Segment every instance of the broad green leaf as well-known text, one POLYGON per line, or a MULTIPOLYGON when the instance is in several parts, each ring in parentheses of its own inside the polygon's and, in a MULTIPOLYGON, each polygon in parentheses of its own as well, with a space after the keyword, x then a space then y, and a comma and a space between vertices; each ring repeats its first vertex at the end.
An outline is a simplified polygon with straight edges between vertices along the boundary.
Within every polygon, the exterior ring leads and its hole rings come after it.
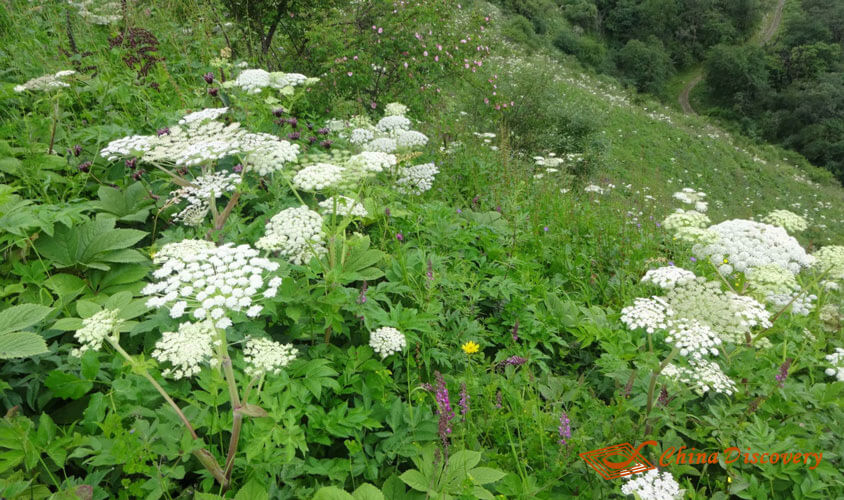
POLYGON ((495 498, 489 491, 484 488, 480 486, 475 486, 472 491, 475 498, 482 500, 495 500, 495 498))
POLYGON ((429 488, 429 481, 417 470, 413 469, 405 472, 399 477, 403 482, 415 490, 423 492, 427 492, 429 488))
POLYGON ((235 496, 235 500, 265 500, 269 498, 267 488, 254 479, 253 479, 248 482, 239 490, 235 496))
POLYGON ((383 484, 381 490, 387 500, 403 500, 406 496, 406 489, 403 483, 396 474, 392 474, 383 484))
POLYGON ((48 307, 36 304, 21 304, 0 311, 0 334, 21 330, 33 325, 43 320, 52 309, 48 307))
POLYGON ((384 500, 384 496, 380 490, 371 484, 367 483, 364 483, 354 491, 352 495, 355 500, 384 500))
POLYGON ((355 500, 355 497, 343 490, 332 486, 324 487, 317 491, 312 500, 355 500))
POLYGON ((30 332, 12 332, 10 333, 0 334, 0 359, 7 359, 28 357, 49 352, 46 344, 44 340, 40 335, 30 332))
POLYGON ((45 281, 45 286, 58 295, 60 301, 65 303, 75 298, 80 294, 84 292, 86 285, 85 281, 78 277, 70 274, 60 273, 52 276, 45 281))
POLYGON ((78 399, 85 395, 93 386, 92 382, 81 379, 77 376, 56 370, 49 372, 44 384, 57 396, 64 399, 78 399))
POLYGON ((91 317, 102 310, 101 306, 93 302, 85 300, 80 300, 76 302, 76 306, 77 312, 81 318, 86 318, 91 317))
POLYGON ((82 319, 78 318, 62 318, 55 322, 51 327, 51 329, 63 331, 68 331, 81 329, 83 325, 82 319))
POLYGON ((471 470, 469 474, 475 484, 483 485, 497 481, 504 477, 506 474, 500 470, 484 467, 478 467, 471 470))

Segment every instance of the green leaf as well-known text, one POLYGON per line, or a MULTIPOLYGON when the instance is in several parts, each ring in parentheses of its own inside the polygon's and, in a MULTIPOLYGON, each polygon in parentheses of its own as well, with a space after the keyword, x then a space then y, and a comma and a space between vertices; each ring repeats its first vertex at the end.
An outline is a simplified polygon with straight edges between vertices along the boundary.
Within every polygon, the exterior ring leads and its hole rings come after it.
POLYGON ((381 490, 386 498, 386 500, 402 500, 406 498, 406 490, 404 485, 397 475, 393 474, 383 483, 381 490))
POLYGON ((75 298, 84 291, 87 285, 84 280, 70 274, 60 273, 52 276, 45 281, 44 285, 56 294, 61 302, 66 303, 75 298))
POLYGON ((269 498, 267 488, 254 479, 253 479, 248 482, 239 490, 235 496, 235 500, 266 500, 269 498))
POLYGON ((403 482, 415 490, 422 492, 427 492, 429 486, 428 481, 422 473, 414 469, 405 472, 399 477, 403 482))
POLYGON ((343 490, 332 486, 324 487, 317 491, 312 500, 355 500, 355 497, 343 490))
POLYGON ((352 495, 355 500, 384 500, 384 496, 380 490, 371 484, 367 483, 364 483, 354 491, 352 495))
POLYGON ((97 353, 92 350, 85 352, 81 360, 81 372, 84 377, 89 380, 93 380, 99 372, 100 364, 97 353))
POLYGON ((63 331, 68 331, 81 329, 83 325, 82 319, 78 318, 61 318, 52 325, 51 329, 63 331))
POLYGON ((497 481, 504 477, 506 474, 500 470, 484 467, 478 467, 471 470, 469 474, 475 484, 483 485, 497 481))
POLYGON ((0 311, 0 334, 21 330, 40 322, 52 310, 50 307, 34 304, 22 304, 0 311))
POLYGON ((49 373, 45 381, 45 385, 57 396, 64 399, 78 399, 85 395, 94 386, 91 382, 82 379, 74 375, 55 370, 49 373))
POLYGON ((0 359, 7 359, 29 357, 49 352, 46 344, 44 340, 40 335, 30 332, 12 332, 10 333, 0 334, 0 359))
POLYGON ((484 488, 480 486, 474 486, 473 489, 473 494, 476 499, 485 500, 495 500, 495 498, 489 491, 484 488))
POLYGON ((76 310, 80 317, 84 318, 88 318, 94 315, 102 310, 102 307, 96 303, 85 300, 80 300, 76 302, 76 310))

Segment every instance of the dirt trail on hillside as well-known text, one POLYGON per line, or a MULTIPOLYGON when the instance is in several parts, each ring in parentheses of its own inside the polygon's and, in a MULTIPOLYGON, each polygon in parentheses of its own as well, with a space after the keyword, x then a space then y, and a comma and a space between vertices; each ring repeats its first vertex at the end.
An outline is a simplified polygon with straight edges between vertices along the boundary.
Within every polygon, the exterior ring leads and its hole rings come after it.
MULTIPOLYGON (((772 14, 770 22, 762 27, 761 35, 759 41, 760 46, 767 45, 776 33, 781 22, 784 6, 786 0, 779 0, 772 14)), ((696 114, 689 101, 690 92, 703 80, 703 75, 700 70, 692 75, 691 79, 686 83, 678 97, 678 101, 682 109, 685 114, 696 114)))

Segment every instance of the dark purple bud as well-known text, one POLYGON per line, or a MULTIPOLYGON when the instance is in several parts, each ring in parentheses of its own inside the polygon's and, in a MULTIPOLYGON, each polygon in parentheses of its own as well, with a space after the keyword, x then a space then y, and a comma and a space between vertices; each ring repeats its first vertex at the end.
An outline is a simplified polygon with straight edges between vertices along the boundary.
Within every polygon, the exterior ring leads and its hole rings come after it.
POLYGON ((525 363, 528 359, 515 355, 505 359, 502 363, 503 365, 516 366, 520 366, 525 363))
POLYGON ((308 121, 306 125, 309 130, 313 130, 314 124, 308 121))
POLYGON ((184 176, 188 173, 188 169, 184 167, 177 169, 177 173, 182 176, 184 176))
POLYGON ((518 333, 519 327, 519 323, 518 319, 517 319, 512 330, 511 335, 514 342, 517 342, 519 339, 518 333))
POLYGON ((77 166, 77 169, 82 172, 87 173, 90 171, 90 167, 92 166, 92 162, 90 161, 85 161, 77 166))
POLYGON ((207 84, 209 84, 213 83, 214 79, 214 74, 211 72, 209 72, 205 74, 204 73, 203 77, 207 84))
POLYGON ((281 117, 285 112, 284 108, 283 108, 280 107, 273 110, 272 113, 275 117, 281 117))
POLYGON ((402 233, 400 232, 396 234, 396 239, 401 242, 404 238, 402 233))
POLYGON ((385 208, 385 214, 388 218, 389 217, 391 216, 391 212, 389 208, 385 208))
POLYGON ((660 392, 659 399, 658 397, 658 402, 661 406, 665 406, 668 404, 669 400, 669 395, 667 389, 663 386, 660 392))
POLYGON ((243 167, 244 168, 242 164, 235 164, 232 169, 234 173, 240 173, 243 171, 243 167))
POLYGON ((218 94, 218 88, 214 87, 212 87, 208 89, 208 94, 212 97, 216 97, 218 94))
POLYGON ((286 136, 291 140, 297 140, 299 139, 301 135, 300 132, 297 131, 295 132, 290 133, 286 136))
POLYGON ((132 174, 132 178, 137 181, 138 180, 147 172, 143 169, 139 169, 132 174))
POLYGON ((297 128, 298 124, 298 119, 294 117, 288 119, 287 122, 293 129, 297 128))
POLYGON ((164 127, 157 130, 157 135, 160 136, 171 133, 168 127, 164 127))
POLYGON ((308 140, 310 144, 313 144, 317 142, 318 138, 314 136, 309 136, 307 140, 308 140))
POLYGON ((72 151, 73 156, 77 157, 81 154, 82 150, 82 147, 78 144, 73 146, 72 151))
POLYGON ((435 389, 434 388, 432 384, 428 383, 423 383, 419 385, 419 388, 428 392, 434 392, 435 389))
POLYGON ((329 130, 328 128, 322 128, 318 129, 317 133, 323 135, 328 135, 330 131, 329 130))
POLYGON ((479 200, 479 195, 477 195, 472 199, 472 204, 474 209, 477 205, 479 200))
POLYGON ((500 213, 502 212, 502 209, 500 205, 495 207, 495 210, 500 213))
POLYGON ((321 146, 329 150, 332 144, 332 141, 327 140, 320 142, 320 146, 321 146))
POLYGON ((125 161, 125 163, 126 167, 134 170, 136 168, 137 164, 137 158, 130 158, 125 161))

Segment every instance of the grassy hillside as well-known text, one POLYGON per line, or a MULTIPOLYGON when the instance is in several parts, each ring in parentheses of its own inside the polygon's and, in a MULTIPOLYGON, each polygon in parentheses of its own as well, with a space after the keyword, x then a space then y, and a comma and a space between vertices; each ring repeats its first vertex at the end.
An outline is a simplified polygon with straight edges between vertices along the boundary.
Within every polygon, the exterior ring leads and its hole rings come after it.
POLYGON ((441 0, 394 5, 390 2, 288 2, 276 39, 261 49, 276 3, 261 20, 235 19, 228 1, 51 2, 0 0, 0 431, 0 498, 43 498, 526 499, 656 497, 639 484, 653 477, 604 480, 579 454, 627 442, 636 447, 661 471, 663 498, 835 498, 842 495, 844 372, 841 335, 844 231, 844 191, 831 174, 782 149, 727 133, 703 117, 689 116, 623 89, 612 79, 585 70, 573 59, 511 40, 509 18, 486 2, 468 2, 448 11, 441 0), (711 463, 659 461, 664 451, 684 447, 723 455, 711 463), (75 69, 51 89, 17 88, 33 78, 75 69), (758 454, 817 454, 791 465, 761 463, 758 454), (739 446, 741 459, 725 454, 739 446))

